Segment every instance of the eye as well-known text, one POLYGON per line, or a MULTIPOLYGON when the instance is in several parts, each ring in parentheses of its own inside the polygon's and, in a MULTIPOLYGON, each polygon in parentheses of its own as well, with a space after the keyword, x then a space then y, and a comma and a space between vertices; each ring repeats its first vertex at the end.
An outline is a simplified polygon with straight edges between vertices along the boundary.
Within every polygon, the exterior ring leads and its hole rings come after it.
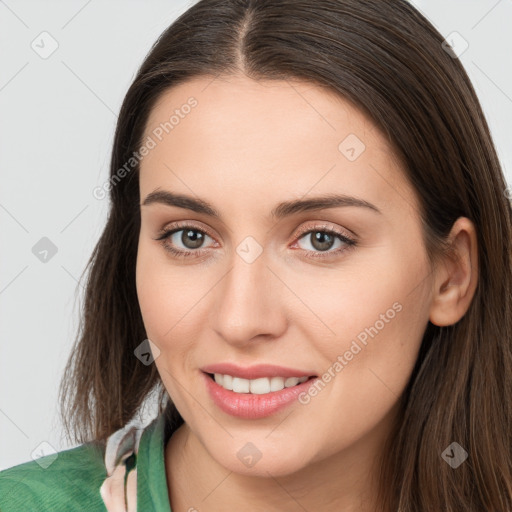
POLYGON ((301 230, 298 235, 299 237, 296 244, 300 246, 298 242, 304 239, 306 243, 306 247, 302 247, 306 252, 305 256, 311 258, 324 258, 338 255, 356 245, 356 241, 339 231, 332 229, 326 229, 326 225, 301 230), (336 242, 338 242, 336 250, 330 250, 336 246, 336 242))
POLYGON ((178 227, 174 226, 174 228, 163 230, 156 239, 160 241, 165 250, 179 258, 192 256, 196 257, 201 255, 204 250, 202 246, 207 238, 213 239, 207 232, 192 225, 181 225, 178 227))
MULTIPOLYGON (((356 245, 357 242, 340 231, 333 229, 326 229, 325 225, 309 228, 303 228, 295 236, 296 241, 294 245, 298 245, 303 238, 311 248, 298 246, 305 251, 305 257, 312 258, 327 258, 336 256, 356 245), (335 250, 331 250, 336 244, 338 241, 338 246, 335 250)), ((214 239, 204 230, 189 224, 175 225, 170 228, 162 230, 156 240, 160 241, 165 250, 177 258, 198 257, 208 250, 204 246, 207 239, 214 239)))

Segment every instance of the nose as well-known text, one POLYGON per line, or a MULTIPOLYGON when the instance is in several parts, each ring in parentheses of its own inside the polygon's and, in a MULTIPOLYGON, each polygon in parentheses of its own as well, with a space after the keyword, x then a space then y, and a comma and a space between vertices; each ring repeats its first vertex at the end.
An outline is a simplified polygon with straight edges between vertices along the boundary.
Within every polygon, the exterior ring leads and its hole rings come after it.
POLYGON ((287 325, 287 318, 285 304, 286 287, 276 274, 276 271, 270 268, 263 252, 256 260, 249 263, 237 254, 234 254, 232 267, 227 273, 215 289, 214 304, 212 310, 212 319, 216 333, 224 340, 233 346, 242 347, 257 340, 270 340, 278 338, 285 332, 287 325))

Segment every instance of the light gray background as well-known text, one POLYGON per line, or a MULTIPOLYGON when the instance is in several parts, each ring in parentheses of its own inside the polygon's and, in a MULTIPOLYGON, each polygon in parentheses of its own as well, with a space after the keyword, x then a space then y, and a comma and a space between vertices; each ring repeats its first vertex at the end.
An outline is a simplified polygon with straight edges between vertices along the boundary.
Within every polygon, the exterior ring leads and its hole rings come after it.
MULTIPOLYGON (((0 277, 0 470, 31 459, 32 454, 51 453, 47 443, 57 451, 72 447, 65 443, 57 414, 57 392, 63 369, 74 340, 78 324, 78 297, 84 291, 77 283, 105 222, 108 202, 93 198, 92 190, 108 178, 108 167, 117 111, 138 67, 152 44, 164 29, 195 1, 69 1, 65 2, 0 0, 0 165, 2 180, 0 190, 1 254, 0 277), (36 258, 31 249, 43 237, 48 237, 57 247, 57 253, 45 263, 36 258), (57 50, 45 60, 30 45, 42 45, 40 33, 47 31, 58 44, 57 50)), ((456 31, 470 44, 461 59, 474 84, 487 116, 508 181, 512 184, 512 148, 510 142, 512 127, 512 34, 510 30, 512 15, 512 0, 418 0, 413 2, 433 23, 445 37, 456 31)), ((150 408, 145 415, 148 421, 156 411, 150 408)), ((45 38, 45 49, 50 48, 51 41, 45 38)))

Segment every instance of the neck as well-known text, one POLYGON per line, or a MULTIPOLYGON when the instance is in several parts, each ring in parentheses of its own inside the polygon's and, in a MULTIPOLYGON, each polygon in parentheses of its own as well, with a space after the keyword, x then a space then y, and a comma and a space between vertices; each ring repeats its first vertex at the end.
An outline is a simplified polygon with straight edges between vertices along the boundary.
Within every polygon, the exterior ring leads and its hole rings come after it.
POLYGON ((285 476, 274 477, 269 473, 268 477, 253 476, 235 473, 219 465, 185 423, 172 435, 165 449, 165 461, 170 503, 172 512, 232 510, 247 510, 247 504, 251 503, 251 509, 272 512, 295 512, 299 510, 316 510, 324 512, 383 512, 376 502, 378 461, 389 430, 377 429, 360 438, 356 444, 285 476))

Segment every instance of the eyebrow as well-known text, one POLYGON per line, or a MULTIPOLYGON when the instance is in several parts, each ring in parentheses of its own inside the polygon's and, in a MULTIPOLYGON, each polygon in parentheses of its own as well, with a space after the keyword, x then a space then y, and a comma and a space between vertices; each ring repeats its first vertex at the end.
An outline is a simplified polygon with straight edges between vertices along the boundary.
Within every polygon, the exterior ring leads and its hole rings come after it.
MULTIPOLYGON (((319 210, 338 207, 360 207, 365 208, 380 214, 383 214, 376 206, 369 202, 352 196, 332 194, 328 195, 296 200, 285 201, 280 203, 272 210, 270 215, 274 219, 281 219, 302 212, 319 210)), ((155 190, 146 196, 141 206, 147 206, 153 204, 162 204, 168 206, 173 206, 194 211, 214 218, 221 219, 220 213, 210 204, 207 201, 186 195, 163 190, 155 190)))

